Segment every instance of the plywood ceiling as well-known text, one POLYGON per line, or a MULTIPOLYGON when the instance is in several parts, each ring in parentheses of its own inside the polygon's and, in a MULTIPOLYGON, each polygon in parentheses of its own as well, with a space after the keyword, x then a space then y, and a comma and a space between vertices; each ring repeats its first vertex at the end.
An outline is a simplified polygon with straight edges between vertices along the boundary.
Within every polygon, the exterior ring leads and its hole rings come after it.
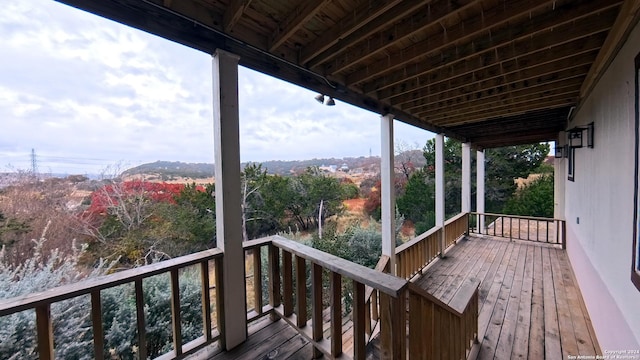
POLYGON ((241 55, 242 65, 305 87, 381 114, 392 113, 401 121, 469 142, 480 148, 553 140, 565 128, 569 111, 586 95, 625 31, 638 21, 638 0, 435 0, 431 1, 369 0, 361 1, 329 0, 64 0, 62 2, 210 53, 219 48, 241 55))

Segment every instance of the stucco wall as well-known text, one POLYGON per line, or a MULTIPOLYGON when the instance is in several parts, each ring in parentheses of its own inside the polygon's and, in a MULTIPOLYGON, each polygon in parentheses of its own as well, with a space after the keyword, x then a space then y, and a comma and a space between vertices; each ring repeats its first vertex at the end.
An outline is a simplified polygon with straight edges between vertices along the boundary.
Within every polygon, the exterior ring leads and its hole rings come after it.
MULTIPOLYGON (((567 221, 567 250, 591 317, 602 350, 617 350, 640 349, 640 292, 630 281, 632 255, 633 221, 635 116, 634 59, 640 50, 640 26, 636 26, 620 52, 576 115, 569 128, 595 121, 595 148, 575 149, 575 182, 565 180, 564 216, 567 221)), ((566 166, 568 162, 565 158, 558 166, 566 166)))

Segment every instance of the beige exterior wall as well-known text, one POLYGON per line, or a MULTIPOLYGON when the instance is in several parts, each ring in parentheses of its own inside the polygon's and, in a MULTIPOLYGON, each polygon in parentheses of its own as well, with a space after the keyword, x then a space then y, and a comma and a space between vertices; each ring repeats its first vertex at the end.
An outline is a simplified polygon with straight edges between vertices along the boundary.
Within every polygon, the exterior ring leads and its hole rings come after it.
POLYGON ((634 59, 640 51, 640 26, 636 26, 616 58, 577 113, 569 128, 595 122, 595 148, 583 148, 575 150, 575 181, 568 181, 566 175, 568 161, 564 159, 557 164, 562 168, 558 175, 564 178, 564 186, 556 184, 556 190, 564 190, 565 199, 557 202, 560 208, 564 207, 564 217, 567 222, 567 250, 576 274, 602 350, 621 350, 640 349, 640 292, 631 282, 634 198, 635 95, 634 82, 634 59))

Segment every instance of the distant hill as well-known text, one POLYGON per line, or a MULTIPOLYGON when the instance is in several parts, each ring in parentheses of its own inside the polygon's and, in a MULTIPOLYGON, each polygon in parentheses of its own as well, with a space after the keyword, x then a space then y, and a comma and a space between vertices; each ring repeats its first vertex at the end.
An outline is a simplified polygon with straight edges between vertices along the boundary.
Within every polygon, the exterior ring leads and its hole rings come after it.
POLYGON ((210 178, 214 176, 214 168, 213 164, 207 163, 187 163, 183 162, 157 161, 156 162, 143 164, 126 170, 122 173, 122 177, 126 177, 138 175, 153 175, 157 176, 159 180, 165 181, 180 177, 193 179, 210 178))
MULTIPOLYGON (((379 173, 380 157, 376 156, 361 157, 329 158, 316 158, 308 160, 293 160, 289 161, 275 160, 261 162, 262 168, 271 174, 285 175, 302 173, 309 167, 334 167, 339 170, 344 164, 349 170, 362 173, 379 173)), ((170 181, 178 178, 199 179, 212 178, 214 174, 214 165, 210 163, 193 163, 162 161, 158 161, 151 163, 144 164, 128 169, 122 173, 123 178, 138 175, 143 175, 150 180, 170 181)), ((425 161, 421 150, 408 150, 396 156, 396 162, 411 163, 415 168, 425 166, 425 161)), ((248 163, 242 163, 242 169, 248 163)))

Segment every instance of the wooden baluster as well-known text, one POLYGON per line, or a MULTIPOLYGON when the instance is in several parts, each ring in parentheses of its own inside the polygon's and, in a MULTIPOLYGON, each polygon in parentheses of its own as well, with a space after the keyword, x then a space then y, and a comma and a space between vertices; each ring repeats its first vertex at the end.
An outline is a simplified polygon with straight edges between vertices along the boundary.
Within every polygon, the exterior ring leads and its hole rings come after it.
POLYGON ((178 270, 179 269, 175 268, 170 270, 171 286, 171 300, 172 322, 173 343, 174 349, 176 356, 180 356, 182 353, 182 336, 180 302, 179 281, 179 277, 178 270))
MULTIPOLYGON (((270 304, 274 309, 280 306, 281 302, 280 289, 280 274, 279 253, 279 249, 273 245, 269 245, 269 255, 270 267, 269 276, 270 290, 269 292, 270 304)), ((274 321, 278 319, 277 315, 273 314, 272 313, 271 318, 274 321)))
POLYGON ((353 337, 354 359, 358 360, 362 360, 366 358, 365 348, 366 344, 365 339, 364 316, 365 306, 364 302, 365 288, 363 284, 353 280, 353 316, 352 320, 353 324, 353 337))
POLYGON ((296 304, 297 326, 300 328, 306 327, 307 318, 308 318, 307 314, 306 281, 306 268, 305 259, 299 256, 296 256, 296 304))
POLYGON ((406 307, 405 294, 400 294, 398 298, 394 298, 384 293, 380 293, 380 311, 381 315, 380 340, 380 359, 398 359, 402 360, 406 358, 406 307))
POLYGON ((290 252, 283 250, 282 258, 283 262, 283 275, 282 273, 283 281, 283 292, 282 296, 284 311, 284 316, 288 317, 292 315, 293 311, 293 289, 292 266, 292 256, 290 252))
MULTIPOLYGON (((312 337, 314 341, 321 341, 323 338, 323 325, 322 312, 323 308, 322 303, 322 268, 319 264, 311 263, 312 297, 312 337)), ((315 359, 321 358, 323 354, 321 350, 314 346, 313 357, 315 359)))
POLYGON ((142 360, 147 358, 146 339, 146 332, 144 312, 144 308, 143 287, 142 279, 135 279, 135 292, 136 308, 137 322, 138 350, 138 358, 142 360))
POLYGON ((220 339, 219 343, 221 348, 224 349, 226 348, 225 328, 226 326, 223 315, 225 310, 224 295, 224 287, 225 285, 223 281, 223 264, 224 258, 220 258, 215 260, 215 278, 216 298, 215 302, 216 306, 216 320, 218 331, 220 335, 220 339))
POLYGON ((210 282, 208 261, 204 261, 200 263, 201 283, 201 299, 203 322, 203 332, 207 343, 212 341, 212 322, 211 315, 210 292, 210 282))
POLYGON ((50 309, 50 305, 49 303, 35 307, 36 315, 36 324, 38 343, 38 349, 39 359, 46 360, 54 360, 54 342, 52 324, 50 309))
POLYGON ((259 247, 253 249, 253 279, 254 297, 254 309, 257 314, 262 314, 263 310, 262 301, 263 294, 262 291, 262 271, 261 252, 259 247))
POLYGON ((423 346, 425 339, 421 338, 424 336, 423 322, 424 318, 422 308, 422 298, 413 294, 409 294, 409 313, 413 315, 409 317, 409 346, 410 354, 420 357, 426 356, 423 346))
POLYGON ((343 352, 342 345, 342 305, 341 301, 342 297, 342 278, 340 274, 331 271, 330 288, 331 293, 330 297, 331 307, 331 355, 335 357, 339 356, 343 352))
POLYGON ((104 360, 104 334, 102 314, 102 308, 101 301, 100 290, 93 290, 91 293, 91 313, 93 333, 94 355, 95 360, 104 360))

